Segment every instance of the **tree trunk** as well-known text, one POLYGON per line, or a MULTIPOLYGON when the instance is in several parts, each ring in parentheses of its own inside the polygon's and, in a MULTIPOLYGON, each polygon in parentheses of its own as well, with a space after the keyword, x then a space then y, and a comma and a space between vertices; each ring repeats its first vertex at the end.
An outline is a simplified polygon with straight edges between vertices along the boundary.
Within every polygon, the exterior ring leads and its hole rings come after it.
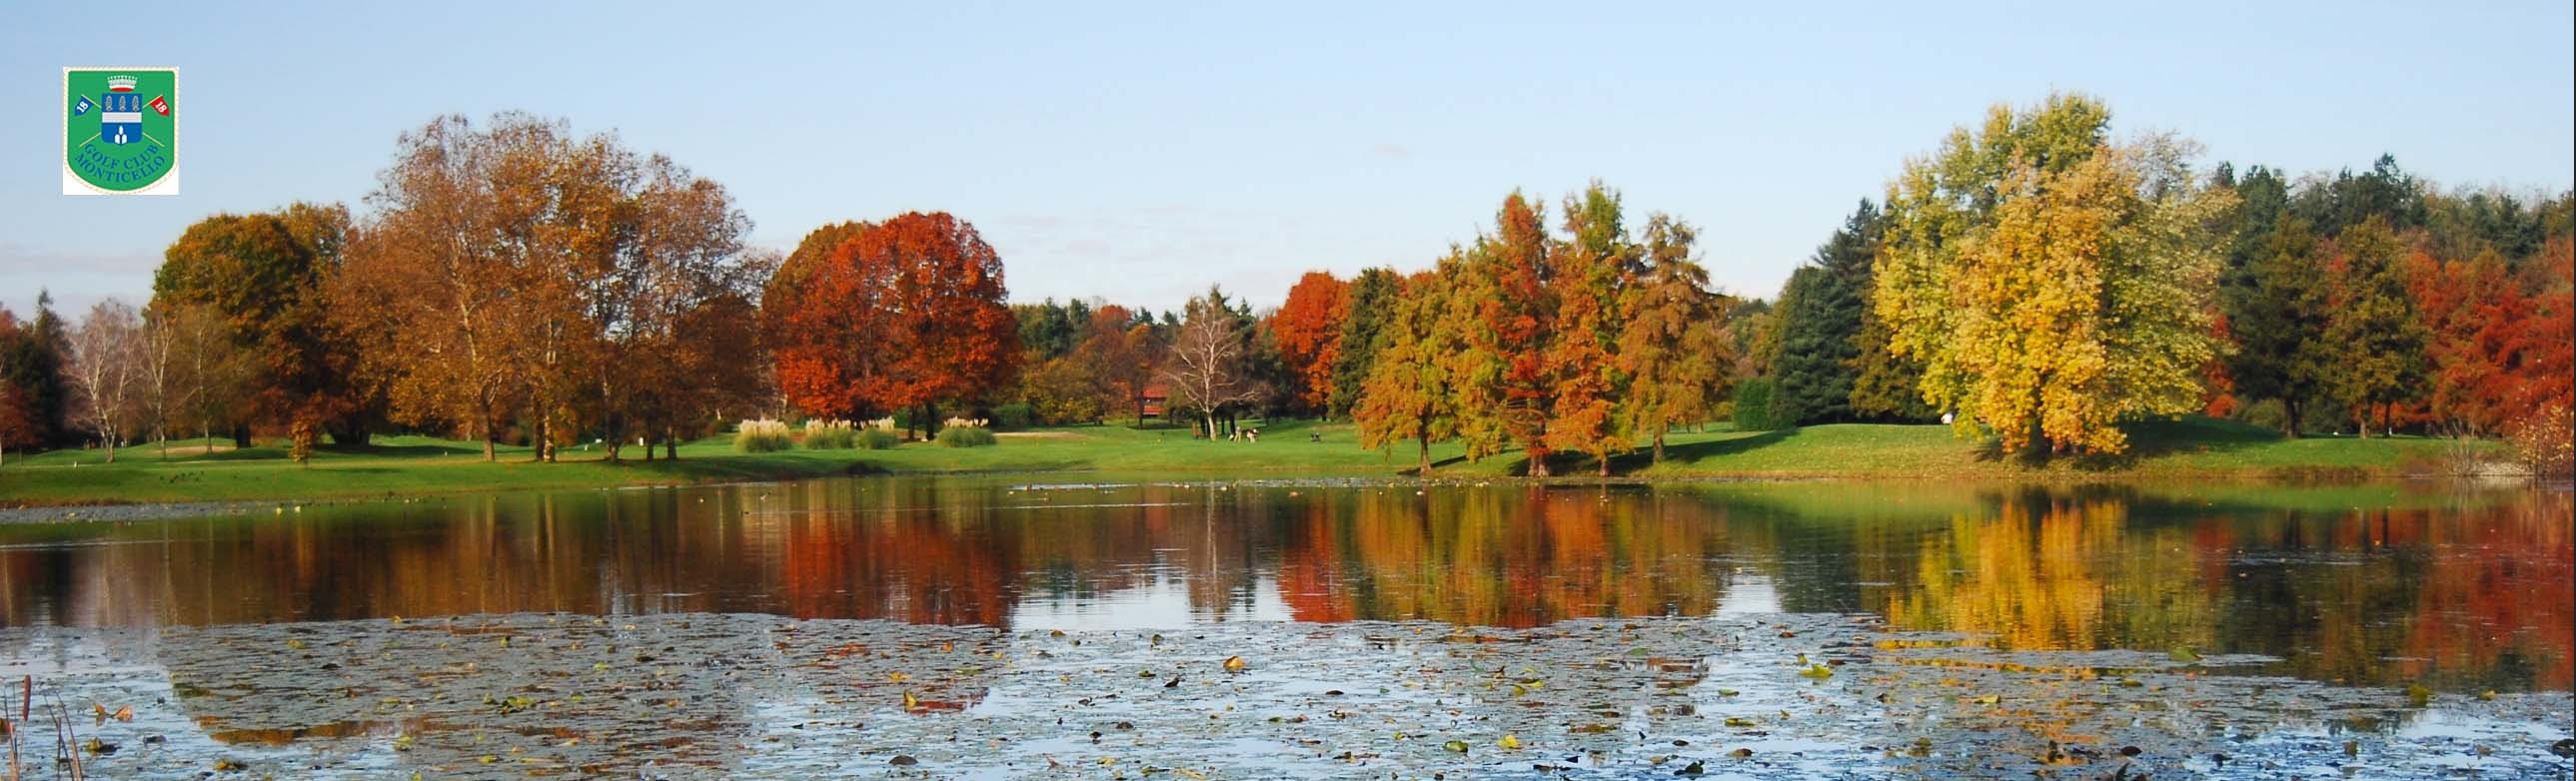
POLYGON ((494 436, 488 426, 482 438, 483 454, 484 460, 488 463, 496 461, 496 452, 494 436))
POLYGON ((2283 424, 2283 432, 2286 439, 2296 439, 2300 436, 2298 430, 2299 408, 2295 402, 2284 400, 2285 420, 2283 424))
POLYGON ((235 424, 231 433, 237 449, 247 449, 252 446, 250 431, 247 424, 235 424))
POLYGON ((1211 441, 1217 439, 1216 421, 1213 410, 1203 410, 1204 433, 1206 438, 1211 441))
POLYGON ((678 460, 677 450, 678 438, 676 428, 666 426, 664 441, 666 460, 678 460))
POLYGON ((1529 477, 1541 478, 1550 477, 1546 460, 1548 452, 1544 446, 1533 446, 1526 449, 1527 472, 1529 477))
POLYGON ((110 435, 103 438, 105 457, 105 463, 111 464, 115 461, 116 440, 116 436, 110 435))
POLYGON ((1653 440, 1652 458, 1651 465, 1659 465, 1664 461, 1666 426, 1659 425, 1653 440))
POLYGON ((1420 463, 1417 476, 1427 478, 1432 474, 1433 466, 1429 455, 1430 439, 1427 434, 1419 438, 1419 455, 1420 463))

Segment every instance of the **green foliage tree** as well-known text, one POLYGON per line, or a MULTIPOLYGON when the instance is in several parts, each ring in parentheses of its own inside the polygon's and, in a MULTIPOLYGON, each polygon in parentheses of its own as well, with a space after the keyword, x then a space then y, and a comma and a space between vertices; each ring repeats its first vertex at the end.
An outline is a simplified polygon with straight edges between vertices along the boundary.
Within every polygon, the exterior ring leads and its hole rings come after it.
POLYGON ((1468 262, 1463 251, 1455 248, 1433 268, 1402 279, 1374 334, 1381 342, 1353 414, 1362 447, 1383 450, 1408 439, 1417 443, 1418 477, 1432 474, 1431 445, 1458 435, 1460 390, 1455 375, 1460 357, 1465 354, 1464 332, 1455 327, 1472 302, 1463 301, 1454 283, 1468 262))
POLYGON ((2427 337, 2406 287, 2404 248, 2385 217, 2374 214, 2336 237, 2334 259, 2329 266, 2331 305, 2324 335, 2327 389, 2355 417, 2365 438, 2372 431, 2371 413, 2379 413, 2378 427, 2387 429, 2392 405, 2418 397, 2423 387, 2428 364, 2425 354, 2427 337))
POLYGON ((1772 399, 1775 417, 1795 424, 1855 418, 1852 401, 1861 370, 1862 320, 1871 290, 1871 268, 1883 231, 1882 216, 1874 204, 1864 199, 1845 223, 1816 252, 1810 264, 1796 269, 1782 292, 1777 309, 1777 351, 1772 372, 1776 379, 1772 399))
POLYGON ((1393 315, 1403 278, 1391 269, 1378 267, 1363 270, 1351 281, 1347 294, 1347 313, 1342 323, 1332 367, 1332 391, 1328 403, 1328 414, 1334 417, 1349 417, 1363 395, 1366 382, 1380 350, 1384 348, 1386 323, 1393 315))
POLYGON ((2239 397, 2278 400, 2284 408, 2283 434, 2296 437, 2301 415, 2324 389, 2325 373, 2329 367, 2325 329, 2329 317, 2325 271, 2318 243, 2303 220, 2292 218, 2266 231, 2261 245, 2251 251, 2236 275, 2241 279, 2222 288, 2226 308, 2237 347, 2226 363, 2239 397))

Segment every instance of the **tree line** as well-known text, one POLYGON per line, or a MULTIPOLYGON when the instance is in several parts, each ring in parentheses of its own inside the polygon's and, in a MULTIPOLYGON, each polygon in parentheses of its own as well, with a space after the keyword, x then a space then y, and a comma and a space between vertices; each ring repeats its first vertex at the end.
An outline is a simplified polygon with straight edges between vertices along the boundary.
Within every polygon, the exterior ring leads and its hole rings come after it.
POLYGON ((1864 199, 1770 301, 1712 290, 1697 225, 1658 212, 1632 222, 1620 192, 1597 181, 1556 204, 1514 192, 1484 231, 1416 271, 1308 272, 1267 311, 1215 287, 1162 314, 1101 299, 1009 304, 1002 257, 967 221, 939 212, 823 225, 783 256, 748 245, 749 222, 723 187, 670 160, 538 116, 442 117, 402 136, 361 217, 334 203, 204 218, 171 244, 143 309, 108 300, 69 324, 43 298, 30 320, 0 311, 0 447, 25 448, 197 438, 248 447, 254 434, 365 444, 375 432, 406 430, 530 445, 539 460, 574 442, 677 458, 677 445, 744 415, 856 420, 891 415, 925 436, 950 411, 1011 425, 1065 425, 1139 416, 1150 406, 1212 438, 1248 415, 1352 419, 1368 448, 1411 445, 1426 472, 1433 443, 1461 441, 1471 459, 1522 451, 1533 475, 1548 475, 1553 454, 1585 455, 1603 472, 1614 454, 1662 447, 1670 431, 1727 419, 1748 429, 1843 421, 1948 421, 2009 451, 2119 454, 2126 421, 2194 413, 2236 418, 2296 434, 2326 431, 2517 434, 2571 406, 2570 197, 2439 190, 2383 158, 2367 170, 2291 177, 2267 166, 2200 168, 2195 144, 2172 133, 2113 138, 2108 106, 2085 95, 2055 95, 2032 107, 1998 106, 1902 167, 1879 200, 1864 199))
POLYGON ((2442 191, 2382 157, 2366 170, 2290 176, 2274 168, 2220 163, 2203 173, 2191 167, 2195 146, 2170 134, 2111 140, 2107 107, 2092 98, 2063 94, 2031 108, 1997 106, 1980 127, 1960 129, 1932 155, 1909 162, 1878 204, 1866 200, 1788 281, 1751 357, 1768 391, 1765 422, 1915 421, 1953 412, 1956 426, 1992 434, 2008 448, 2107 454, 2126 449, 2119 421, 2196 412, 2252 422, 2294 436, 2317 432, 2505 434, 2564 417, 2576 396, 2571 390, 2571 220, 2576 202, 2568 193, 2534 199, 2491 190, 2442 191))

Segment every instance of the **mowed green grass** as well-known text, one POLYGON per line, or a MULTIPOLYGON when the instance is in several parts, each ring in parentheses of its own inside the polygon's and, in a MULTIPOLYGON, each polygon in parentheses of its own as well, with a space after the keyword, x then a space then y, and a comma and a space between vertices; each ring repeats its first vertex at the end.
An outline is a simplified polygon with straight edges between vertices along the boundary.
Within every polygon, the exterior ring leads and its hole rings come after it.
MULTIPOLYGON (((680 459, 641 460, 638 449, 611 463, 597 449, 566 448, 552 464, 531 463, 528 448, 500 448, 498 463, 485 463, 475 443, 411 436, 381 438, 366 448, 323 448, 309 465, 296 465, 279 445, 205 453, 196 442, 175 443, 166 457, 154 446, 121 448, 113 465, 97 450, 51 451, 26 458, 12 453, 0 472, 0 506, 294 499, 352 499, 452 492, 589 489, 624 486, 795 479, 848 474, 1023 473, 1105 473, 1186 476, 1298 477, 1399 476, 1412 474, 1417 455, 1409 444, 1385 452, 1361 449, 1348 423, 1264 422, 1261 442, 1194 440, 1185 429, 1084 426, 1004 433, 996 446, 963 449, 911 442, 890 450, 797 450, 759 454, 735 453, 727 436, 684 444, 680 459)), ((2186 420, 2133 426, 2134 453, 2117 459, 2062 459, 2037 465, 1995 456, 1979 442, 1957 438, 1947 426, 1827 425, 1768 432, 1678 432, 1667 436, 1666 461, 1655 465, 1645 448, 1612 458, 1612 474, 1644 479, 1739 476, 2020 480, 2184 477, 2389 476, 2433 469, 2450 442, 2410 437, 2285 439, 2269 432, 2223 421, 2186 420)), ((1434 446, 1435 476, 1477 478, 1526 474, 1526 463, 1516 454, 1469 463, 1456 443, 1434 446)), ((1585 455, 1559 454, 1550 466, 1560 476, 1591 476, 1599 466, 1585 455)))

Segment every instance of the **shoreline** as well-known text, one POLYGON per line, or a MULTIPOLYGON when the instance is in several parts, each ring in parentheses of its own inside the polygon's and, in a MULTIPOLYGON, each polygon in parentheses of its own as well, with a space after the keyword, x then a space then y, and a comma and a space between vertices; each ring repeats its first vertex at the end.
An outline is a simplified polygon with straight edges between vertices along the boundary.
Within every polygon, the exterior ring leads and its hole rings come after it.
POLYGON ((2493 490, 2525 487, 2564 492, 2576 489, 2569 481, 2540 481, 2517 475, 2451 475, 2415 472, 2365 472, 2328 478, 2266 471, 2212 471, 2194 472, 2124 470, 2099 472, 2037 471, 2017 476, 1965 476, 1916 473, 1810 473, 1696 472, 1649 475, 1559 475, 1542 478, 1508 475, 1436 474, 1431 477, 1291 469, 1246 469, 1156 473, 1090 468, 1070 469, 854 470, 844 474, 671 481, 642 481, 622 484, 525 488, 497 488, 468 484, 404 493, 324 494, 219 500, 143 501, 102 500, 0 505, 0 526, 129 522, 300 513, 304 507, 423 501, 512 492, 554 493, 786 484, 837 478, 1032 478, 1022 488, 1087 484, 1074 478, 1085 476, 1149 482, 1347 487, 1397 486, 1478 487, 1500 484, 1550 488, 1667 486, 1727 484, 1868 483, 1962 482, 1980 485, 2057 487, 2192 482, 2247 486, 2304 487, 2451 483, 2455 487, 2493 490))

